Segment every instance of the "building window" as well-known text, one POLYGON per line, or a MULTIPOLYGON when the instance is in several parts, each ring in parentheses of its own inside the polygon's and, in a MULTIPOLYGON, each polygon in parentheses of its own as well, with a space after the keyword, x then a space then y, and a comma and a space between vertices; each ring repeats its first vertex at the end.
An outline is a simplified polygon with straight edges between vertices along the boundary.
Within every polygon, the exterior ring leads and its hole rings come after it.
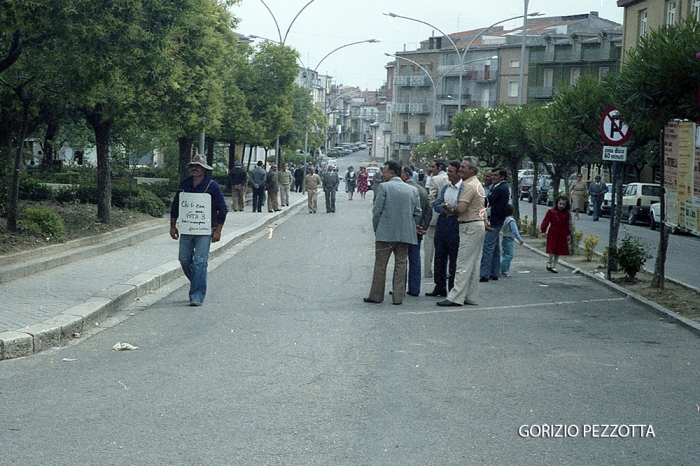
POLYGON ((599 80, 601 80, 601 79, 609 74, 609 67, 600 67, 599 70, 599 80))
POLYGON ((639 38, 643 38, 647 36, 647 11, 646 9, 639 11, 639 38))
POLYGON ((421 136, 425 136, 426 132, 426 122, 422 121, 420 123, 419 133, 421 136))
POLYGON ((700 21, 700 0, 693 0, 691 7, 691 17, 698 21, 700 21))
POLYGON ((426 103, 427 101, 427 91, 422 91, 421 94, 421 102, 426 103))
POLYGON ((678 3, 674 0, 670 0, 668 1, 667 2, 667 13, 666 24, 668 25, 672 25, 675 23, 676 15, 676 3, 678 3))
POLYGON ((519 89, 519 82, 517 81, 509 81, 508 84, 508 97, 518 97, 519 93, 518 91, 519 89))
POLYGON ((403 134, 408 134, 409 124, 409 122, 408 121, 404 121, 403 124, 403 134))
POLYGON ((544 87, 547 88, 552 88, 553 86, 553 69, 549 68, 551 69, 545 69, 544 72, 544 87))
POLYGON ((410 103, 410 90, 409 92, 408 90, 403 92, 403 103, 410 103))
POLYGON ((509 64, 510 68, 519 68, 520 66, 520 60, 510 60, 509 64))
POLYGON ((580 76, 580 68, 573 68, 571 69, 571 73, 570 84, 573 85, 574 85, 579 78, 580 76))

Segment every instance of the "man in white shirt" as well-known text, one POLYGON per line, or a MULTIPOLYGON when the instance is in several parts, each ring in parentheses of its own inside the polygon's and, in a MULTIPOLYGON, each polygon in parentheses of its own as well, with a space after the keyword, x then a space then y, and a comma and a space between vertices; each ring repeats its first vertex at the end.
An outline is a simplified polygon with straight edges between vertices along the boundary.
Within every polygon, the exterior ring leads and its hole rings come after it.
MULTIPOLYGON (((432 205, 437 198, 442 188, 449 183, 446 172, 447 164, 444 160, 436 159, 431 163, 431 175, 429 183, 425 185, 429 195, 429 204, 432 205)), ((423 243, 424 250, 423 265, 423 278, 433 278, 433 270, 435 230, 437 222, 438 214, 434 212, 430 225, 426 231, 423 243)))

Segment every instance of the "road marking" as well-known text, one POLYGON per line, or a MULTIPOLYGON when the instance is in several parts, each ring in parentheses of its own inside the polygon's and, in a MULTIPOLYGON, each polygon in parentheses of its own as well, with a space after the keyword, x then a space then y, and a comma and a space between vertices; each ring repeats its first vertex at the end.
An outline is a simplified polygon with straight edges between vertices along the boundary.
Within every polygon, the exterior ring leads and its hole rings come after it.
POLYGON ((430 311, 412 311, 398 312, 397 315, 420 315, 431 314, 450 313, 467 312, 477 310, 501 310, 532 307, 555 306, 609 302, 625 301, 629 298, 625 297, 618 297, 620 298, 597 299, 591 300, 569 301, 547 302, 518 305, 505 306, 483 307, 474 306, 470 305, 466 305, 460 308, 449 308, 430 311))

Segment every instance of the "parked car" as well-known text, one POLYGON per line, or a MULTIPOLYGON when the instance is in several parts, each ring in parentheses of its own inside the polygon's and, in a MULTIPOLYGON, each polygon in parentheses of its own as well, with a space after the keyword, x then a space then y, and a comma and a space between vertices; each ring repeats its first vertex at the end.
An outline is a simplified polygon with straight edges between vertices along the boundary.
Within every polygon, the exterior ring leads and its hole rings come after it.
POLYGON ((529 203, 532 202, 532 194, 531 190, 533 183, 534 179, 534 175, 527 175, 520 178, 518 185, 519 200, 527 199, 529 203))
POLYGON ((525 176, 534 176, 534 170, 530 169, 522 169, 518 170, 518 181, 519 181, 525 176))
POLYGON ((658 203, 654 203, 650 206, 649 219, 650 229, 655 230, 661 223, 660 206, 660 202, 656 202, 658 203))
POLYGON ((650 208, 653 203, 658 203, 660 199, 661 188, 659 184, 647 183, 629 183, 623 192, 622 203, 622 218, 626 218, 629 224, 634 225, 639 219, 649 219, 650 215, 650 208))
POLYGON ((369 176, 368 178, 368 182, 370 187, 371 188, 374 182, 374 177, 376 173, 381 171, 379 167, 375 164, 368 164, 368 166, 366 169, 369 176))

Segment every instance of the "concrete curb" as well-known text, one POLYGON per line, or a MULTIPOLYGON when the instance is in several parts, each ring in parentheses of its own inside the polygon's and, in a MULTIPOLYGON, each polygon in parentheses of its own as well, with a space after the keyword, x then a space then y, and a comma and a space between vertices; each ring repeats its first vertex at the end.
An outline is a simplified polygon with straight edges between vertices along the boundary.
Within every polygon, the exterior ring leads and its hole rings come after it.
POLYGON ((169 226, 162 219, 151 222, 133 232, 133 227, 122 228, 111 232, 49 246, 30 251, 0 257, 0 283, 6 282, 70 263, 85 257, 87 255, 97 255, 135 244, 151 237, 168 231, 169 226), (51 256, 48 260, 45 256, 51 256))
MULTIPOLYGON (((102 291, 85 302, 71 308, 45 321, 17 331, 0 332, 0 360, 11 359, 26 356, 61 345, 66 340, 70 339, 74 333, 81 333, 86 327, 114 314, 134 300, 183 276, 179 261, 174 260, 135 276, 120 284, 116 284, 102 291)), ((271 225, 298 212, 306 202, 306 198, 300 198, 285 210, 272 214, 265 215, 240 231, 224 235, 221 241, 213 245, 210 251, 210 261, 220 256, 237 244, 263 231, 271 225)), ((134 244, 150 237, 156 232, 163 230, 163 234, 169 230, 169 225, 160 225, 136 233, 128 237, 110 241, 109 249, 101 250, 101 244, 90 252, 97 254, 134 244), (112 243, 122 245, 112 247, 112 243)), ((85 253, 82 247, 80 251, 72 254, 69 250, 65 255, 77 260, 77 255, 85 253)), ((45 270, 52 267, 45 267, 35 271, 45 270)))
MULTIPOLYGON (((573 270, 579 269, 579 273, 608 287, 627 297, 632 299, 650 308, 660 314, 671 319, 695 332, 700 334, 700 323, 693 321, 660 305, 626 289, 604 278, 599 277, 592 273, 581 269, 565 261, 560 259, 558 263, 573 270)), ((525 243, 523 246, 536 253, 544 257, 549 257, 546 253, 525 243)), ((667 278, 667 280, 679 283, 679 282, 667 278)), ((699 291, 692 287, 688 288, 699 291)))

